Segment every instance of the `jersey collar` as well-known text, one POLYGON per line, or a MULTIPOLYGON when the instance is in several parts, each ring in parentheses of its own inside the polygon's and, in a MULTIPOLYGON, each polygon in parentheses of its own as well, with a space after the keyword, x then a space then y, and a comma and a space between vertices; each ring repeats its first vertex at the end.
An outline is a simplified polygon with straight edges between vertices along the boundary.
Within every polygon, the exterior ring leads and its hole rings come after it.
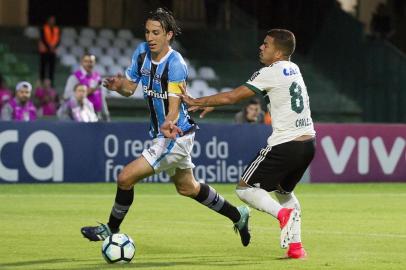
POLYGON ((170 55, 173 51, 172 47, 169 47, 169 50, 165 56, 161 58, 161 60, 157 62, 157 61, 152 60, 152 59, 151 57, 151 61, 154 65, 158 65, 165 61, 166 61, 166 60, 170 55))

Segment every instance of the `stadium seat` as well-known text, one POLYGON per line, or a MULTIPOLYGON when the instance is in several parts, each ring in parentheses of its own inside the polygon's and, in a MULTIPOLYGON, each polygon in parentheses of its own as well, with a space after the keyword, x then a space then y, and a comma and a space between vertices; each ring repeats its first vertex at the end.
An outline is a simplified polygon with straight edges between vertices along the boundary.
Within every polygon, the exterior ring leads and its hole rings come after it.
POLYGON ((188 69, 188 78, 189 80, 193 80, 196 79, 197 75, 195 68, 193 66, 189 66, 188 69))
POLYGON ((198 72, 198 76, 202 79, 207 80, 216 80, 217 78, 217 77, 213 68, 204 66, 204 67, 199 68, 198 72))
POLYGON ((97 37, 96 36, 96 31, 92 28, 82 28, 80 32, 80 37, 93 38, 97 37))
POLYGON ((9 48, 6 44, 0 43, 0 56, 8 52, 9 52, 9 48))
POLYGON ((78 64, 78 60, 77 59, 74 55, 70 54, 64 54, 66 55, 62 55, 61 60, 60 60, 62 65, 66 66, 70 66, 78 64))
POLYGON ((125 48, 123 54, 123 56, 127 57, 131 59, 133 54, 135 50, 135 48, 131 47, 127 47, 129 48, 125 48))
POLYGON ((28 75, 30 72, 30 70, 27 64, 20 62, 18 62, 13 65, 13 72, 14 72, 19 75, 24 75, 21 77, 28 75))
POLYGON ((122 29, 118 31, 117 36, 117 37, 127 40, 131 40, 133 37, 133 35, 131 31, 127 29, 122 29))
POLYGON ((88 48, 89 48, 93 45, 93 41, 92 38, 83 36, 80 36, 78 39, 78 44, 83 47, 88 48))
POLYGON ((133 50, 134 51, 137 47, 139 44, 143 42, 143 40, 137 38, 133 38, 130 43, 130 46, 133 50))
POLYGON ((110 39, 114 39, 115 37, 115 36, 114 32, 110 29, 101 29, 98 36, 103 38, 110 39))
POLYGON ((124 74, 124 71, 122 67, 118 65, 110 65, 108 66, 107 67, 107 74, 113 76, 119 73, 124 74))
POLYGON ((77 45, 70 47, 70 53, 75 56, 79 58, 80 58, 84 55, 85 51, 86 50, 82 47, 77 45))
POLYGON ((67 36, 63 36, 61 37, 61 41, 60 43, 65 46, 67 47, 72 46, 76 44, 75 38, 73 37, 67 36))
POLYGON ((111 46, 110 40, 104 37, 100 37, 96 38, 96 45, 102 48, 107 48, 111 46))
POLYGON ((191 63, 189 59, 184 57, 183 58, 185 62, 188 67, 191 66, 191 63))
POLYGON ((108 55, 114 58, 118 58, 122 55, 121 52, 120 48, 116 47, 112 46, 114 47, 111 47, 107 48, 106 53, 106 55, 108 55))
POLYGON ((105 76, 107 75, 107 71, 105 67, 105 66, 98 64, 96 64, 94 68, 94 70, 98 72, 101 76, 105 76))
POLYGON ((102 65, 106 66, 110 66, 115 65, 114 61, 112 57, 108 55, 102 55, 99 60, 99 63, 102 65))
POLYGON ((123 67, 124 68, 128 68, 126 67, 130 66, 131 62, 131 58, 123 56, 122 56, 118 58, 117 59, 117 64, 123 67))
POLYGON ((128 47, 128 42, 124 39, 119 38, 119 39, 114 40, 113 45, 115 47, 123 49, 128 47))
POLYGON ((1 61, 7 64, 14 64, 18 62, 17 58, 14 54, 10 53, 4 53, 2 57, 2 60, 1 61))
POLYGON ((24 33, 25 36, 31 39, 38 39, 40 37, 40 33, 38 27, 33 26, 29 26, 25 28, 24 33))
POLYGON ((77 33, 75 29, 71 27, 64 27, 61 32, 62 32, 61 34, 61 38, 75 38, 77 37, 77 33))
POLYGON ((91 47, 88 49, 89 53, 90 53, 94 55, 98 58, 102 56, 104 53, 103 54, 103 49, 99 47, 91 47))
POLYGON ((62 45, 58 46, 56 53, 57 56, 60 57, 63 55, 68 54, 68 50, 67 49, 64 45, 60 44, 62 45))
POLYGON ((187 90, 189 94, 196 98, 203 96, 203 93, 209 91, 209 87, 206 81, 202 80, 193 80, 190 85, 190 87, 186 88, 189 90, 187 90))
POLYGON ((10 66, 6 63, 3 63, 1 60, 0 63, 0 73, 3 74, 9 74, 11 70, 10 66))
POLYGON ((77 71, 80 67, 80 63, 78 62, 79 63, 70 66, 70 69, 72 73, 77 71))

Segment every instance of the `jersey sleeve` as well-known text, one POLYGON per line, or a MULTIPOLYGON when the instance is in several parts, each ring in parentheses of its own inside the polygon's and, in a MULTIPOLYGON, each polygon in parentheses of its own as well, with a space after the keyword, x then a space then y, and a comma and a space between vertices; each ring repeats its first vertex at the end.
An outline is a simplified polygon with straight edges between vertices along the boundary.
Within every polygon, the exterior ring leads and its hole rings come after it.
POLYGON ((186 64, 183 60, 182 58, 175 58, 174 60, 170 62, 168 76, 168 92, 169 96, 176 96, 176 94, 181 94, 182 92, 180 88, 180 85, 186 81, 188 73, 187 72, 187 68, 186 64))
POLYGON ((256 93, 261 94, 262 94, 267 91, 266 90, 272 86, 273 77, 273 72, 271 68, 269 67, 265 67, 255 72, 251 77, 244 85, 248 87, 248 88, 256 93))
POLYGON ((141 43, 134 52, 132 56, 131 65, 127 68, 126 73, 126 78, 131 81, 137 83, 141 80, 140 68, 139 64, 140 65, 139 61, 141 54, 145 52, 145 43, 141 43))

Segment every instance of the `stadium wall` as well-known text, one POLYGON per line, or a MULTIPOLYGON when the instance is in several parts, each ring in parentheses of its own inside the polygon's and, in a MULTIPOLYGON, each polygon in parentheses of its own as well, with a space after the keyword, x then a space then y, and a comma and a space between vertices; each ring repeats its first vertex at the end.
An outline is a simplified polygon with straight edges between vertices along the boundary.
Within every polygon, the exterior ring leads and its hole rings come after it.
MULTIPOLYGON (((0 183, 89 182, 114 182, 117 175, 124 165, 139 156, 144 148, 151 144, 146 132, 149 127, 144 123, 100 123, 88 124, 38 121, 29 123, 0 122, 0 183)), ((306 178, 313 182, 406 182, 406 125, 362 124, 317 124, 316 128, 317 132, 317 153, 306 178)), ((197 133, 193 156, 196 177, 210 183, 237 183, 245 167, 255 155, 259 148, 265 146, 267 137, 271 132, 271 127, 263 125, 229 125, 203 124, 197 133)), ((147 178, 146 182, 169 182, 169 177, 164 174, 147 178)))

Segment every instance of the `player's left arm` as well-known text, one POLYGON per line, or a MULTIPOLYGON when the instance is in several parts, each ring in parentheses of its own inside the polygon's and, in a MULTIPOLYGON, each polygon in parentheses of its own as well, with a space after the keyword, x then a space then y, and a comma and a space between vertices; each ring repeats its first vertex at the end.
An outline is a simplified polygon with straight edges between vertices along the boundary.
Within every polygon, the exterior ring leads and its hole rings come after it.
POLYGON ((186 80, 187 76, 187 68, 185 63, 176 59, 169 64, 168 81, 168 96, 169 106, 165 121, 161 126, 161 131, 165 137, 175 139, 177 134, 182 135, 182 130, 176 126, 179 116, 180 110, 180 106, 182 101, 178 94, 182 94, 180 86, 184 84, 186 80))
POLYGON ((168 138, 176 139, 176 135, 178 134, 182 135, 182 130, 178 127, 176 126, 177 120, 178 122, 180 107, 181 99, 178 97, 173 96, 169 96, 168 100, 169 102, 168 114, 166 115, 165 122, 161 125, 160 129, 164 136, 168 138))

